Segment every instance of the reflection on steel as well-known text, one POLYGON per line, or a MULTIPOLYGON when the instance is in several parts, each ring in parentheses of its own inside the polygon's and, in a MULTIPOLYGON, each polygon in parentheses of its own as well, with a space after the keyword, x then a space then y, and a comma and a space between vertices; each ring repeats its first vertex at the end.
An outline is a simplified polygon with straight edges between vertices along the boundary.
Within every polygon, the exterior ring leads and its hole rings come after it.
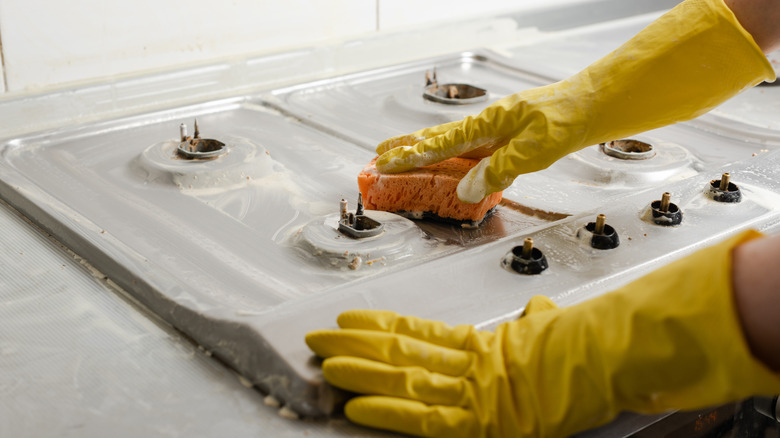
POLYGON ((206 159, 215 158, 227 152, 225 144, 217 140, 211 139, 204 139, 200 138, 200 134, 197 119, 194 120, 194 133, 192 137, 187 136, 187 127, 185 123, 180 124, 180 143, 177 149, 177 153, 181 156, 188 159, 206 159))
POLYGON ((350 237, 358 239, 376 236, 382 233, 385 225, 363 214, 362 194, 359 194, 357 208, 355 213, 347 212, 347 202, 344 198, 340 202, 340 218, 338 228, 340 232, 350 237))
POLYGON ((756 411, 775 421, 776 422, 780 422, 780 406, 778 403, 778 395, 773 397, 754 397, 754 407, 756 411))
POLYGON ((739 187, 735 184, 730 182, 730 173, 724 173, 720 180, 711 180, 707 187, 709 196, 714 200, 718 202, 729 203, 739 203, 742 199, 742 195, 739 187))
POLYGON ((633 139, 623 139, 621 140, 616 140, 600 144, 601 150, 606 154, 612 157, 627 160, 644 160, 654 157, 656 153, 653 146, 654 145, 633 139))

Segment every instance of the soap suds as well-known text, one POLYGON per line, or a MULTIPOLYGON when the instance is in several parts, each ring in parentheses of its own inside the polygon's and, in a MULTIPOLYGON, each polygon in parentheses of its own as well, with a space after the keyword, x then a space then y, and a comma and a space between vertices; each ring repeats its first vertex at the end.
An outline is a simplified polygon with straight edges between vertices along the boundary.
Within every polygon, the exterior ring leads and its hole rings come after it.
POLYGON ((278 410, 278 415, 283 418, 292 420, 296 420, 299 419, 299 415, 290 408, 287 406, 283 406, 282 408, 278 410))
POLYGON ((266 406, 274 407, 275 408, 279 408, 281 404, 278 399, 277 399, 272 395, 266 395, 268 396, 264 397, 263 401, 266 406))

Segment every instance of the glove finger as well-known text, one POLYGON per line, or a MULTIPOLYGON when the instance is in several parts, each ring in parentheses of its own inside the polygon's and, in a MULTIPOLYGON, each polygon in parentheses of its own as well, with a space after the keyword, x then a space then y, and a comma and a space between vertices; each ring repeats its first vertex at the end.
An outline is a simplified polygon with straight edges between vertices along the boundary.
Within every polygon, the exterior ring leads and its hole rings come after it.
MULTIPOLYGON (((554 146, 519 136, 507 142, 505 146, 497 148, 492 155, 484 158, 463 177, 459 183, 457 189, 458 198, 463 202, 474 203, 478 202, 488 195, 505 189, 510 186, 518 175, 539 171, 547 168, 560 158, 581 148, 581 144, 574 142, 554 146), (551 149, 557 152, 550 153, 551 149)), ((499 141, 490 144, 501 145, 499 141)))
POLYGON ((461 158, 480 159, 490 156, 499 149, 504 146, 500 144, 488 144, 471 150, 458 156, 461 158))
POLYGON ((531 314, 560 308, 550 299, 546 296, 540 295, 532 297, 526 305, 520 317, 527 316, 531 314))
POLYGON ((382 429, 390 430, 415 436, 432 437, 464 438, 478 436, 479 426, 476 416, 472 411, 457 407, 433 405, 427 405, 421 402, 390 397, 374 396, 365 396, 352 399, 345 406, 345 414, 349 420, 362 425, 382 429))
POLYGON ((460 350, 443 347, 402 335, 370 330, 340 329, 342 330, 318 330, 307 334, 306 341, 310 348, 318 355, 326 358, 336 356, 350 356, 363 358, 399 366, 420 366, 435 372, 452 376, 459 376, 466 372, 470 366, 473 358, 471 353, 460 350))
POLYGON ((463 405, 468 389, 463 379, 430 372, 422 367, 399 367, 365 359, 345 356, 337 356, 325 360, 322 366, 324 378, 333 385, 357 393, 390 396, 415 400, 429 404, 452 405, 463 405))
POLYGON ((375 310, 350 310, 339 315, 337 320, 339 327, 357 329, 381 331, 401 334, 438 345, 450 348, 461 349, 465 348, 471 337, 477 332, 472 326, 460 325, 454 327, 439 321, 428 320, 411 316, 402 316, 394 312, 375 310))
POLYGON ((419 130, 411 134, 403 135, 392 137, 380 143, 379 144, 376 149, 377 154, 380 155, 392 149, 403 146, 412 146, 425 139, 440 135, 459 125, 462 121, 455 121, 419 130))
POLYGON ((385 173, 398 173, 433 164, 465 154, 479 148, 484 148, 483 152, 497 149, 506 143, 505 139, 488 137, 471 138, 471 133, 475 130, 470 127, 473 123, 471 117, 467 117, 457 126, 440 135, 424 139, 413 146, 406 146, 395 148, 384 153, 376 160, 376 166, 379 171, 385 173))
POLYGON ((414 134, 408 134, 406 135, 396 136, 385 140, 378 144, 376 151, 377 155, 382 155, 386 152, 399 147, 408 146, 412 146, 425 139, 414 134))

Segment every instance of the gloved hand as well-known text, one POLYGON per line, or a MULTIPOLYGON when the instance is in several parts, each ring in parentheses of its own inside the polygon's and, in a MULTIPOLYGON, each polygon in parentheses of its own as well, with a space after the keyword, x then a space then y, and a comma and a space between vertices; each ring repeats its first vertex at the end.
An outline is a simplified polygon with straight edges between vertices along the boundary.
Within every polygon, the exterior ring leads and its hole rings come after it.
POLYGON ((696 409, 759 394, 780 393, 780 378, 752 356, 742 333, 731 287, 731 248, 758 235, 751 231, 683 258, 616 291, 561 310, 544 297, 531 299, 522 318, 498 326, 494 333, 475 330, 472 326, 451 327, 442 323, 373 310, 347 311, 337 318, 341 329, 309 332, 305 340, 314 352, 324 358, 323 376, 335 386, 366 395, 354 398, 345 405, 346 416, 355 423, 415 435, 435 437, 560 437, 606 423, 622 410, 653 414, 671 409, 696 409))
POLYGON ((486 157, 461 180, 456 193, 462 202, 474 203, 491 193, 506 189, 518 175, 544 169, 563 156, 587 146, 625 137, 701 115, 746 88, 775 77, 773 69, 752 38, 742 27, 722 0, 686 0, 650 25, 622 46, 579 73, 561 82, 508 96, 490 105, 478 115, 386 140, 377 147, 379 172, 396 173, 431 164, 456 156, 486 157))

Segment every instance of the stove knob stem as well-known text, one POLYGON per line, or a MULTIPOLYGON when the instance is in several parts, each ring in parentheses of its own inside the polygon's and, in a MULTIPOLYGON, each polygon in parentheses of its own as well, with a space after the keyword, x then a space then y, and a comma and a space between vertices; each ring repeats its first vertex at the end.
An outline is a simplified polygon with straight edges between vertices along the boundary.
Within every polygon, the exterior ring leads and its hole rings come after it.
POLYGON ((549 267, 548 262, 542 251, 534 247, 532 238, 525 238, 523 246, 515 246, 504 259, 504 263, 516 273, 530 275, 537 275, 549 267))
POLYGON ((669 226, 679 225, 682 220, 682 213, 678 206, 670 202, 670 192, 666 192, 662 194, 662 199, 654 201, 650 204, 650 208, 652 215, 652 220, 656 225, 669 226))
POLYGON ((606 223, 605 215, 599 214, 597 217, 595 222, 590 222, 582 229, 578 232, 578 236, 584 233, 588 233, 591 235, 590 242, 590 246, 593 248, 602 250, 613 249, 619 246, 619 237, 615 229, 606 223))
POLYGON ((710 197, 717 202, 728 203, 737 203, 741 201, 742 195, 738 186, 730 181, 730 173, 724 173, 720 180, 711 180, 707 187, 707 191, 710 197))

